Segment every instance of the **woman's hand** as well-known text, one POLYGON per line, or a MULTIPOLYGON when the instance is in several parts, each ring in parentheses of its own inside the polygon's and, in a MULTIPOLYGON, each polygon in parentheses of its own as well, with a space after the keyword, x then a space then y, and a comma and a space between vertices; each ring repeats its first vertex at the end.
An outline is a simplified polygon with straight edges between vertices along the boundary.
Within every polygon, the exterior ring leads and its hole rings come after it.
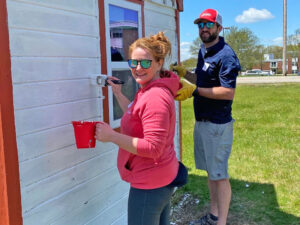
POLYGON ((121 89, 122 85, 116 84, 115 84, 110 80, 120 80, 117 78, 112 76, 108 76, 108 77, 107 81, 112 88, 112 90, 114 94, 114 95, 118 96, 122 94, 121 89))
POLYGON ((98 122, 96 125, 96 133, 95 137, 98 141, 105 142, 112 142, 112 139, 116 132, 116 131, 113 130, 107 123, 103 122, 98 122))

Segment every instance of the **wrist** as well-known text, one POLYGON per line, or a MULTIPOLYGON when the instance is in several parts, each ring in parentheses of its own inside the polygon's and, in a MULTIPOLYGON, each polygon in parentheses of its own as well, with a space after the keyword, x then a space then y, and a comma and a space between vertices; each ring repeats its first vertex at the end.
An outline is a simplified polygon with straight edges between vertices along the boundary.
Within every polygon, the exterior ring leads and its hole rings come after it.
POLYGON ((114 130, 112 130, 110 137, 110 142, 117 144, 118 144, 118 140, 120 140, 120 136, 119 138, 120 133, 114 130))
POLYGON ((200 96, 199 91, 197 85, 196 87, 192 94, 194 96, 200 96))

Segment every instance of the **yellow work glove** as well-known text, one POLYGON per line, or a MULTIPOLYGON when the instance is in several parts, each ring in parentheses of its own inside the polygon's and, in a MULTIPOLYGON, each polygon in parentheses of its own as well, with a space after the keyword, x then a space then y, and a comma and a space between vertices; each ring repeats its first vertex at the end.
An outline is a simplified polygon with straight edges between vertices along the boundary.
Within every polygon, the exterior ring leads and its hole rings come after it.
POLYGON ((188 98, 192 97, 192 95, 195 89, 196 89, 196 85, 195 85, 191 83, 185 79, 184 78, 180 80, 181 85, 182 83, 182 87, 179 91, 178 89, 177 96, 174 98, 179 101, 183 101, 187 99, 188 98))
POLYGON ((171 72, 172 71, 175 71, 178 75, 180 77, 184 77, 186 74, 186 70, 184 66, 182 66, 175 64, 171 64, 169 68, 171 72))

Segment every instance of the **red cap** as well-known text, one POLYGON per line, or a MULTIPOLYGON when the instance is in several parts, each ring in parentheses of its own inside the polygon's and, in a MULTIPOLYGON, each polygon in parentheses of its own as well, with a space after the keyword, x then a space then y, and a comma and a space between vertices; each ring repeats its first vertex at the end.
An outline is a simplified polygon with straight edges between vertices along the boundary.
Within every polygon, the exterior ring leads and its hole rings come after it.
POLYGON ((222 18, 220 14, 216 10, 212 9, 207 9, 205 10, 201 13, 199 18, 197 18, 194 22, 194 24, 198 24, 201 20, 206 20, 212 22, 217 23, 222 26, 222 18))

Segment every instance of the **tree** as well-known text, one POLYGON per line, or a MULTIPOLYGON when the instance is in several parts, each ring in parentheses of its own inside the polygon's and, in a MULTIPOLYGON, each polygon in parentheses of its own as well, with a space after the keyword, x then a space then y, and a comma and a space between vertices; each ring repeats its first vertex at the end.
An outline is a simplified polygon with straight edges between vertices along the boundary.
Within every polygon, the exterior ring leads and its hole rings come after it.
POLYGON ((190 47, 190 51, 191 55, 197 58, 198 56, 199 50, 201 46, 202 42, 203 41, 199 38, 201 37, 197 37, 193 42, 190 47))
POLYGON ((262 45, 258 45, 254 47, 253 51, 256 58, 255 57, 254 64, 260 67, 258 68, 262 70, 263 70, 264 54, 266 54, 266 50, 264 46, 262 45))
POLYGON ((300 50, 299 46, 300 44, 300 28, 296 30, 294 34, 288 36, 287 41, 287 55, 291 56, 292 57, 297 57, 300 50))
POLYGON ((294 34, 288 36, 288 37, 287 41, 288 45, 298 45, 300 42, 300 28, 296 30, 294 34))
POLYGON ((237 57, 238 57, 243 70, 245 70, 252 69, 253 65, 261 64, 263 59, 262 58, 263 55, 265 51, 264 50, 263 46, 259 45, 258 44, 258 39, 256 35, 249 29, 248 28, 244 28, 238 29, 239 28, 233 26, 230 29, 225 35, 226 42, 231 46, 237 55, 237 57))
POLYGON ((271 46, 267 46, 265 49, 266 53, 271 54, 275 55, 274 56, 274 59, 282 59, 282 48, 281 46, 277 46, 273 45, 271 46))
POLYGON ((197 64, 197 58, 190 58, 188 59, 183 61, 182 64, 187 70, 191 70, 195 68, 197 64))

